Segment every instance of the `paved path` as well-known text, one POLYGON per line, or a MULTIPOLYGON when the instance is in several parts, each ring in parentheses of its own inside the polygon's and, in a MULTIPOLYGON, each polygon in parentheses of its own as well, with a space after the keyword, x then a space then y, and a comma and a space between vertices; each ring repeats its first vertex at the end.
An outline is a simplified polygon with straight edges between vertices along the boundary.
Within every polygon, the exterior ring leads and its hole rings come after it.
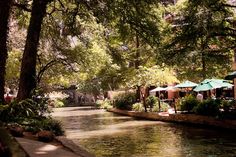
POLYGON ((23 138, 16 138, 16 139, 27 153, 28 153, 30 157, 80 157, 72 152, 64 149, 62 146, 58 146, 47 143, 45 143, 37 141, 27 139, 23 138))

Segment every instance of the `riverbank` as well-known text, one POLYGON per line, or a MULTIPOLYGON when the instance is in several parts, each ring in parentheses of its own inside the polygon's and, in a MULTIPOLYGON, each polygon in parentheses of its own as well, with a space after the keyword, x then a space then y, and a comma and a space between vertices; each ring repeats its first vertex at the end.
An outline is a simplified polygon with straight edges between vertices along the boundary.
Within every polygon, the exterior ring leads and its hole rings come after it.
POLYGON ((78 146, 64 136, 58 136, 52 141, 47 143, 38 141, 37 137, 31 133, 29 132, 23 132, 24 136, 22 137, 14 137, 8 132, 4 126, 0 122, 0 157, 6 157, 10 156, 19 157, 50 157, 54 156, 61 157, 95 157, 95 156, 79 146, 78 146))
MULTIPOLYGON (((68 139, 64 136, 58 136, 51 142, 47 143, 38 141, 36 137, 26 135, 26 136, 19 138, 20 137, 15 137, 16 140, 20 146, 20 148, 22 148, 27 155, 27 157, 50 157, 54 156, 61 157, 95 157, 94 155, 88 152, 79 146, 75 145, 72 141, 68 139)), ((18 157, 26 157, 21 155, 21 156, 18 157)))
POLYGON ((154 120, 167 122, 171 122, 189 124, 200 125, 205 126, 221 128, 226 129, 236 130, 236 120, 217 119, 214 117, 203 116, 199 115, 189 114, 160 114, 152 112, 140 112, 121 110, 113 108, 112 109, 108 109, 107 111, 115 113, 132 117, 150 120, 154 120))

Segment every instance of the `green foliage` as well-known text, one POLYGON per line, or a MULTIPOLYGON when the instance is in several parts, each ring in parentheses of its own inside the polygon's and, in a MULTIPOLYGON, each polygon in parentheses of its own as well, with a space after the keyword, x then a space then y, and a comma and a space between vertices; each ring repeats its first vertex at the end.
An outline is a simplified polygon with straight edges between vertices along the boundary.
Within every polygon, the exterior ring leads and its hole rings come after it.
POLYGON ((197 98, 192 95, 187 95, 189 96, 185 96, 184 99, 183 97, 181 103, 179 104, 180 106, 180 110, 184 111, 188 111, 189 112, 193 111, 193 108, 199 104, 199 101, 196 99, 197 98))
POLYGON ((211 99, 206 99, 208 100, 205 100, 197 105, 197 106, 194 107, 194 112, 197 114, 211 116, 215 116, 219 114, 220 110, 219 111, 220 105, 220 101, 215 100, 211 99))
POLYGON ((149 96, 146 100, 147 106, 150 106, 148 107, 153 108, 153 107, 157 102, 158 104, 158 98, 154 96, 149 96))
POLYGON ((25 125, 25 129, 28 131, 30 131, 34 133, 36 133, 43 130, 52 131, 56 136, 60 136, 64 134, 64 129, 63 131, 61 122, 58 121, 51 118, 44 118, 40 119, 32 119, 28 121, 25 121, 23 124, 25 125))
POLYGON ((142 103, 136 103, 132 105, 132 110, 140 112, 144 112, 145 111, 144 107, 142 103))
POLYGON ((121 94, 115 97, 114 100, 114 107, 118 108, 119 109, 132 110, 132 106, 136 101, 136 94, 134 93, 123 93, 125 94, 121 94))
POLYGON ((231 105, 228 100, 222 100, 221 105, 221 106, 225 112, 229 112, 229 110, 231 106, 231 105))
POLYGON ((15 101, 7 105, 0 105, 0 120, 4 122, 18 122, 22 121, 27 118, 43 117, 44 114, 49 113, 49 111, 45 106, 45 104, 39 104, 31 99, 27 99, 20 102, 17 102, 15 101))
POLYGON ((200 0, 188 0, 182 4, 172 7, 171 13, 174 17, 171 22, 170 26, 166 28, 163 34, 164 41, 163 39, 164 50, 160 51, 161 57, 166 64, 175 65, 178 72, 178 79, 191 79, 197 81, 203 78, 212 77, 224 77, 230 69, 231 65, 233 50, 232 44, 235 42, 234 38, 235 34, 230 32, 234 27, 233 22, 232 22, 235 15, 233 9, 224 5, 228 1, 216 0, 208 0, 204 1, 200 0))
POLYGON ((45 95, 43 89, 39 88, 34 90, 33 90, 31 94, 32 98, 32 102, 36 103, 35 104, 36 107, 37 105, 37 110, 39 114, 39 116, 44 116, 45 113, 50 113, 50 111, 48 107, 48 102, 49 98, 46 96, 45 95))
POLYGON ((103 109, 111 109, 112 108, 111 101, 107 99, 103 100, 97 100, 96 103, 96 107, 103 109))
POLYGON ((168 103, 162 102, 161 103, 161 111, 163 112, 167 112, 170 107, 168 103))
POLYGON ((10 53, 9 51, 8 58, 6 68, 6 83, 9 85, 13 86, 17 86, 20 74, 20 62, 22 53, 19 51, 11 51, 10 53))
POLYGON ((43 96, 43 94, 41 90, 35 90, 33 93, 32 99, 27 99, 19 102, 15 101, 14 101, 7 105, 0 105, 0 121, 4 122, 5 123, 16 123, 26 128, 26 130, 31 131, 35 133, 42 130, 46 130, 51 131, 56 135, 62 135, 63 131, 60 122, 56 121, 49 117, 50 110, 49 110, 47 102, 47 98, 43 96))
POLYGON ((235 100, 222 100, 220 106, 221 109, 223 109, 223 112, 222 110, 219 116, 220 118, 231 119, 235 120, 236 118, 236 109, 235 111, 236 105, 235 100))
POLYGON ((62 100, 58 99, 54 100, 53 99, 52 105, 53 103, 53 107, 60 108, 60 107, 64 107, 64 102, 62 100))
POLYGON ((157 13, 155 9, 159 6, 158 5, 159 1, 155 0, 151 1, 147 0, 140 1, 138 2, 134 0, 127 1, 125 0, 110 0, 108 1, 104 1, 104 5, 106 5, 106 7, 102 8, 104 9, 99 11, 101 16, 97 17, 102 21, 105 21, 103 20, 109 21, 109 27, 112 28, 116 28, 118 31, 120 38, 124 41, 131 41, 134 36, 138 35, 142 40, 151 45, 155 45, 159 43, 159 30, 158 26, 161 15, 157 13), (106 12, 105 17, 104 15, 104 11, 106 12))
POLYGON ((68 99, 69 95, 66 94, 62 92, 54 91, 46 94, 48 98, 47 100, 46 98, 47 102, 47 103, 49 106, 56 107, 56 108, 65 106, 69 103, 70 103, 68 99))
POLYGON ((162 102, 160 102, 160 105, 161 109, 159 109, 159 104, 157 103, 155 103, 152 110, 153 112, 157 112, 162 111, 163 112, 167 112, 170 107, 168 103, 162 102))
POLYGON ((139 66, 139 68, 135 70, 135 74, 131 76, 131 78, 129 82, 129 86, 133 87, 138 85, 141 86, 148 86, 162 84, 166 84, 171 83, 178 82, 178 80, 174 75, 173 71, 171 69, 167 68, 163 68, 159 66, 154 66, 150 67, 144 66, 139 66))
POLYGON ((235 100, 222 100, 221 103, 221 105, 220 105, 224 112, 229 112, 231 108, 233 108, 235 105, 235 100))

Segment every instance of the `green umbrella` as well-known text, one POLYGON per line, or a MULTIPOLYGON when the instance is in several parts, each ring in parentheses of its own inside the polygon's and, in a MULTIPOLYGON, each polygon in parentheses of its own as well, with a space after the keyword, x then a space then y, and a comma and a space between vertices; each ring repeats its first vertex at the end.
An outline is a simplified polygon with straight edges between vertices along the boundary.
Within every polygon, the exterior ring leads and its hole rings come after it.
POLYGON ((226 87, 229 88, 233 87, 233 85, 227 82, 224 81, 226 80, 216 79, 206 79, 200 83, 195 89, 194 87, 194 91, 198 92, 201 91, 205 91, 213 89, 226 87))
POLYGON ((209 83, 200 83, 197 87, 196 86, 193 90, 197 92, 202 91, 206 91, 217 88, 219 88, 221 87, 214 84, 215 83, 211 83, 207 82, 209 83))
POLYGON ((187 80, 188 81, 186 81, 175 86, 175 88, 189 88, 196 87, 198 84, 195 83, 187 80))
POLYGON ((223 87, 227 88, 231 88, 234 86, 230 83, 226 81, 228 80, 218 79, 208 79, 209 82, 213 83, 218 84, 218 86, 222 87, 220 88, 225 88, 223 87))
POLYGON ((235 71, 231 73, 224 78, 227 80, 234 80, 232 79, 236 78, 236 71, 235 71))

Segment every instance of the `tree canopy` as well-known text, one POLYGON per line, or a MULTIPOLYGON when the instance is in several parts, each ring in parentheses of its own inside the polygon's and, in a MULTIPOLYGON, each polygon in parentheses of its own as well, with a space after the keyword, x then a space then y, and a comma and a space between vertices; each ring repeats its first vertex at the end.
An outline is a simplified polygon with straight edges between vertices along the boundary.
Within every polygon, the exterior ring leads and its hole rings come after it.
MULTIPOLYGON (((142 86, 159 85, 186 79, 196 81, 196 82, 207 77, 223 77, 230 69, 235 47, 235 30, 234 26, 235 6, 227 1, 223 0, 181 0, 176 3, 172 3, 154 0, 155 1, 145 0, 137 1, 133 0, 127 1, 123 0, 107 1, 89 1, 47 0, 49 1, 37 0, 24 1, 18 0, 9 5, 13 7, 11 14, 7 21, 10 21, 9 41, 8 45, 9 49, 9 58, 7 64, 6 83, 17 85, 20 78, 19 93, 19 99, 23 99, 29 97, 32 90, 39 86, 62 86, 77 85, 81 91, 96 93, 123 88, 142 86)), ((5 76, 4 70, 0 73, 5 76)), ((4 23, 8 25, 6 21, 4 23)))

